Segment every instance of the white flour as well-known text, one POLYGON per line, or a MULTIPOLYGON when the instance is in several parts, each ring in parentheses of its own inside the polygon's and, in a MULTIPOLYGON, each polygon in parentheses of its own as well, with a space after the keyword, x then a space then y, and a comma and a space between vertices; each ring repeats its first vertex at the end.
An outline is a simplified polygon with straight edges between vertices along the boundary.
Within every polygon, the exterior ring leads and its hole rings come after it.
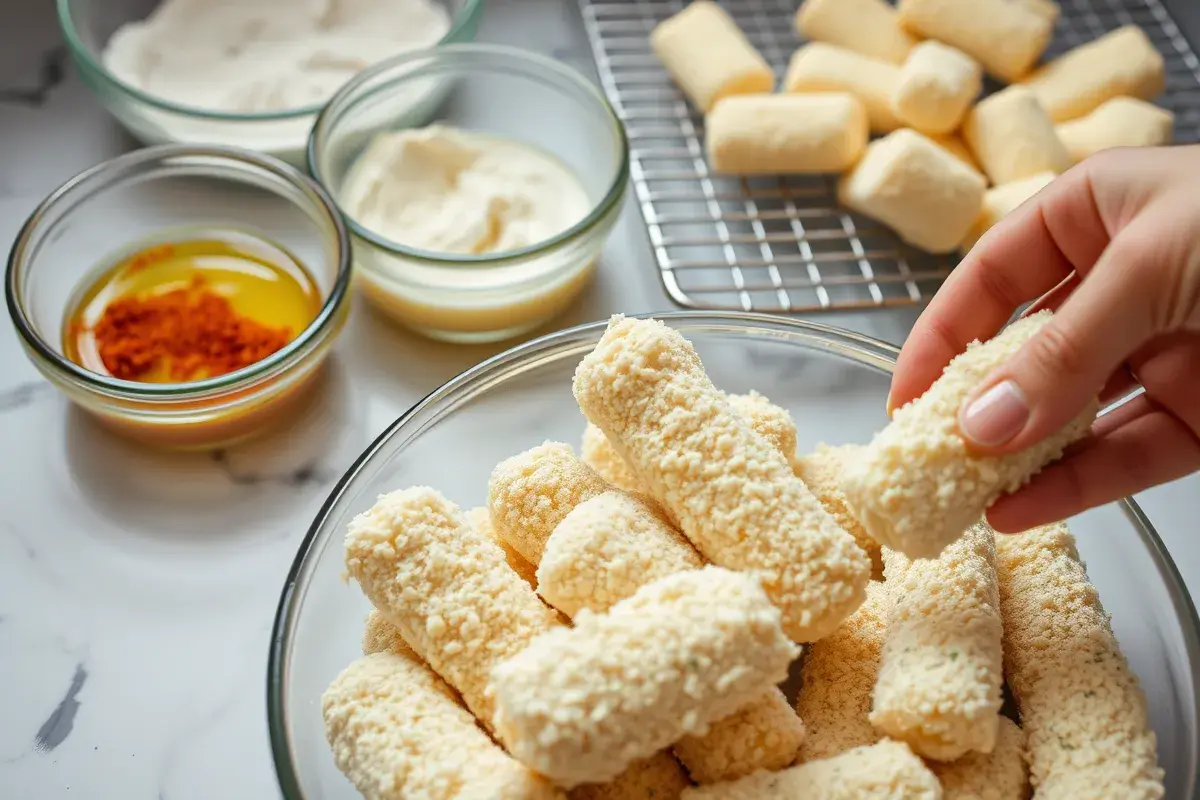
POLYGON ((435 45, 449 28, 450 20, 445 8, 431 0, 166 0, 145 20, 124 25, 116 31, 103 52, 104 65, 120 79, 165 100, 214 111, 247 113, 285 110, 324 102, 344 83, 365 67, 401 52, 435 45))

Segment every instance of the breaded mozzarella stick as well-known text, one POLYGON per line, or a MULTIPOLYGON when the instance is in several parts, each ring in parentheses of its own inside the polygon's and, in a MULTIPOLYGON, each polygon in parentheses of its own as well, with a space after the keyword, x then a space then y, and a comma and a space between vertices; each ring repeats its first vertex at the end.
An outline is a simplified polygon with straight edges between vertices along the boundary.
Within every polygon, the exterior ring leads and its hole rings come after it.
POLYGON ((692 785, 680 763, 665 751, 635 762, 611 782, 598 784, 583 784, 567 792, 568 800, 678 800, 685 789, 692 785))
POLYGON ((1094 402, 1058 432, 1018 454, 999 456, 973 454, 958 430, 958 410, 971 391, 992 371, 1015 353, 1051 319, 1051 311, 1041 311, 1017 321, 987 343, 974 342, 948 365, 940 378, 920 398, 895 411, 891 423, 876 435, 861 457, 854 460, 843 477, 842 487, 850 506, 873 539, 912 558, 932 558, 982 516, 989 505, 1002 494, 1017 490, 1046 465, 1060 458, 1066 446, 1087 434, 1098 407, 1094 402))
POLYGON ((534 567, 540 562, 546 541, 556 525, 578 504, 611 488, 601 477, 577 458, 569 445, 555 442, 546 443, 505 460, 494 468, 489 481, 488 506, 495 532, 534 567))
POLYGON ((835 756, 854 748, 873 744, 881 738, 868 719, 886 631, 886 625, 890 602, 886 585, 873 581, 867 588, 867 597, 862 606, 831 635, 808 646, 804 656, 801 688, 798 694, 796 711, 805 724, 806 735, 798 759, 804 762, 835 756))
POLYGON ((798 457, 793 461, 794 472, 813 493, 841 528, 851 534, 855 541, 869 556, 872 566, 872 579, 882 580, 882 563, 879 544, 869 535, 852 512, 840 485, 842 476, 848 464, 862 452, 864 446, 852 444, 833 447, 821 444, 811 454, 798 457))
POLYGON ((685 534, 711 563, 749 572, 758 579, 782 612, 784 629, 795 641, 813 641, 830 632, 861 603, 870 572, 869 560, 850 535, 840 529, 805 485, 793 474, 789 461, 749 427, 708 378, 694 348, 680 334, 658 321, 616 317, 594 350, 584 358, 575 373, 574 394, 586 416, 601 428, 656 500, 671 512, 685 534))
POLYGON ((806 735, 803 723, 780 690, 773 687, 742 709, 713 723, 706 735, 686 736, 675 744, 674 751, 697 784, 708 784, 739 779, 760 770, 776 770, 791 766, 806 735))
POLYGON ((499 546, 504 553, 506 562, 519 576, 536 589, 536 567, 527 560, 501 536, 497 532, 492 524, 489 510, 485 507, 475 507, 466 512, 468 521, 474 529, 499 546))
POLYGON ((919 755, 947 762, 973 751, 991 753, 997 737, 1003 675, 1001 644, 1002 630, 995 570, 994 533, 981 522, 972 526, 935 560, 912 560, 894 551, 884 549, 885 576, 892 598, 886 637, 875 687, 871 723, 886 735, 907 742, 919 755))
POLYGON ((579 613, 574 627, 551 630, 493 669, 491 684, 497 707, 497 728, 512 753, 524 763, 565 787, 610 780, 631 764, 691 734, 704 735, 712 723, 737 711, 783 680, 797 651, 780 627, 780 615, 754 578, 714 567, 675 574, 648 585, 604 614, 579 613))
POLYGON ((393 652, 420 659, 404 640, 397 629, 389 622, 376 609, 372 609, 367 616, 364 627, 362 650, 364 655, 370 655, 381 652, 393 652))
POLYGON ((1145 698, 1117 643, 1095 587, 1091 583, 1065 522, 1014 535, 997 537, 997 568, 1004 627, 1005 674, 1020 712, 1037 800, 1085 798, 1092 800, 1153 800, 1164 797, 1163 774, 1156 761, 1156 737, 1149 727, 1145 698))
POLYGON ((941 783, 944 800, 1026 800, 1029 796, 1029 780, 1023 753, 1024 733, 1011 719, 1001 717, 996 746, 990 754, 970 753, 952 762, 930 762, 929 766, 941 783))
POLYGON ((360 659, 346 668, 323 694, 322 707, 325 729, 337 766, 367 800, 457 800, 486 797, 492 800, 547 800, 564 797, 558 790, 496 746, 458 703, 449 687, 418 659, 394 652, 382 652, 360 659))
POLYGON ((415 487, 382 495, 371 509, 351 520, 345 542, 346 568, 381 614, 396 627, 404 641, 460 694, 469 709, 488 727, 492 727, 494 701, 487 692, 489 670, 497 663, 523 649, 534 637, 558 625, 554 613, 540 601, 532 589, 507 565, 502 549, 470 526, 459 508, 429 487, 415 487))
POLYGON ((623 459, 616 451, 601 430, 588 421, 582 438, 580 450, 580 459, 614 488, 636 493, 642 491, 635 476, 623 459))
POLYGON ((902 743, 885 740, 873 745, 855 748, 835 757, 813 761, 779 772, 760 772, 739 781, 689 789, 683 793, 683 800, 779 800, 783 798, 810 798, 814 800, 940 800, 943 796, 937 779, 921 760, 902 743))

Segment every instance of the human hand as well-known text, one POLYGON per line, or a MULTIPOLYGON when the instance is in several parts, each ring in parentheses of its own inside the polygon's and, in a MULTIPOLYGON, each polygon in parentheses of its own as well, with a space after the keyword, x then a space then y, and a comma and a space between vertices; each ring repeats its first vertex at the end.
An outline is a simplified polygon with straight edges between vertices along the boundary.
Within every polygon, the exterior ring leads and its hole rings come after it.
POLYGON ((991 338, 1022 304, 1037 299, 1034 308, 1056 308, 1056 315, 1039 334, 985 380, 959 411, 959 429, 975 451, 999 454, 1021 451, 1062 427, 1098 394, 1104 404, 1120 399, 1141 385, 1146 391, 1095 421, 1091 434, 1022 489, 997 501, 988 512, 988 522, 1000 532, 1017 532, 1060 519, 1200 469, 1200 146, 1106 150, 1068 171, 990 230, 961 262, 921 316, 901 352, 889 395, 889 411, 922 394, 971 340, 991 338))

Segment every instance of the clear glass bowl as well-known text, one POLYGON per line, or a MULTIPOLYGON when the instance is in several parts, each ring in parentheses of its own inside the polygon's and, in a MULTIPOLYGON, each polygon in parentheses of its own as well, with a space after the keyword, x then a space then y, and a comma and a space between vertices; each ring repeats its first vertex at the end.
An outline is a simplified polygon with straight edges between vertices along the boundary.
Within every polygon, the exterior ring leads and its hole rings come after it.
POLYGON ((31 362, 68 398, 119 432, 156 445, 183 448, 215 447, 240 440, 280 420, 312 381, 341 328, 349 307, 350 258, 348 232, 326 193, 309 178, 274 158, 232 148, 163 145, 128 153, 83 172, 60 187, 37 207, 17 236, 8 260, 5 289, 9 312, 31 362), (114 379, 83 368, 63 356, 63 320, 75 302, 79 288, 132 244, 201 228, 241 230, 283 247, 307 268, 321 295, 322 305, 315 319, 288 346, 255 364, 221 376, 189 383, 153 384, 114 379))
MULTIPOLYGON (((183 142, 240 146, 268 153, 297 164, 303 161, 305 144, 313 123, 321 109, 321 104, 268 113, 224 113, 167 101, 145 92, 116 77, 103 65, 102 53, 114 32, 124 24, 145 19, 160 4, 160 0, 56 0, 58 18, 72 58, 83 82, 134 137, 147 144, 183 142)), ((450 15, 452 24, 440 43, 444 44, 473 40, 482 10, 482 0, 436 0, 450 15)))
POLYGON ((309 142, 309 172, 339 201, 348 175, 370 140, 379 132, 441 124, 526 143, 555 157, 579 179, 593 206, 587 217, 555 237, 520 250, 481 255, 456 255, 420 250, 389 240, 359 223, 341 206, 353 235, 356 278, 366 296, 384 312, 406 326, 429 337, 462 342, 499 341, 532 330, 562 311, 588 283, 601 248, 620 212, 628 176, 628 147, 623 126, 601 91, 582 75, 554 60, 513 48, 479 44, 459 44, 401 56, 368 69, 344 86, 320 115, 309 142))
MULTIPOLYGON (((359 796, 337 770, 323 735, 320 696, 337 673, 361 654, 362 621, 370 607, 357 586, 343 582, 343 537, 349 519, 370 507, 379 493, 418 483, 436 487, 464 508, 484 504, 489 473, 497 461, 549 439, 577 442, 585 423, 570 392, 574 367, 600 338, 605 326, 599 322, 561 332, 518 346, 468 371, 439 388, 405 414, 363 454, 335 488, 305 538, 284 587, 272 637, 268 678, 268 718, 275 763, 283 795, 291 800, 351 800, 359 796)), ((1072 520, 1072 527, 1124 649, 1145 688, 1171 799, 1196 798, 1200 732, 1200 621, 1179 575, 1160 539, 1134 503, 1126 502, 1097 509, 1072 520)), ((886 421, 884 406, 897 349, 878 341, 817 324, 758 315, 681 312, 658 316, 693 341, 716 385, 733 393, 756 389, 790 410, 798 424, 800 447, 811 448, 819 442, 866 442, 886 421)))

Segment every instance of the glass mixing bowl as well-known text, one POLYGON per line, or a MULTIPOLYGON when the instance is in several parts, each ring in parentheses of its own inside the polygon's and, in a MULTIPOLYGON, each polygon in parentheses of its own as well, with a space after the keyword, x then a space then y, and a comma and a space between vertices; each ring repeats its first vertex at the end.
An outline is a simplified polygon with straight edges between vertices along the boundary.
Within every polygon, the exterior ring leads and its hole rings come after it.
MULTIPOLYGON (((343 582, 343 535, 350 518, 371 506, 379 493, 415 484, 435 486, 464 508, 484 504, 489 473, 496 462, 548 439, 577 442, 585 423, 571 393, 572 371, 605 330, 602 322, 560 332, 514 348, 466 372, 433 392, 398 420, 358 460, 333 491, 304 540, 284 588, 272 638, 268 679, 268 712, 275 765, 284 796, 293 800, 352 800, 359 795, 338 772, 324 738, 320 696, 339 671, 361 654, 362 622, 370 606, 357 586, 343 582)), ((1200 621, 1181 579, 1157 534, 1132 500, 1091 511, 1070 521, 1091 576, 1113 618, 1114 629, 1148 696, 1150 712, 1167 781, 1168 799, 1196 798, 1200 726, 1200 621)), ((748 314, 683 313, 657 315, 694 343, 716 385, 733 393, 755 389, 789 409, 798 424, 800 447, 808 449, 819 443, 865 442, 886 422, 885 401, 897 349, 875 340, 812 323, 748 314)))

